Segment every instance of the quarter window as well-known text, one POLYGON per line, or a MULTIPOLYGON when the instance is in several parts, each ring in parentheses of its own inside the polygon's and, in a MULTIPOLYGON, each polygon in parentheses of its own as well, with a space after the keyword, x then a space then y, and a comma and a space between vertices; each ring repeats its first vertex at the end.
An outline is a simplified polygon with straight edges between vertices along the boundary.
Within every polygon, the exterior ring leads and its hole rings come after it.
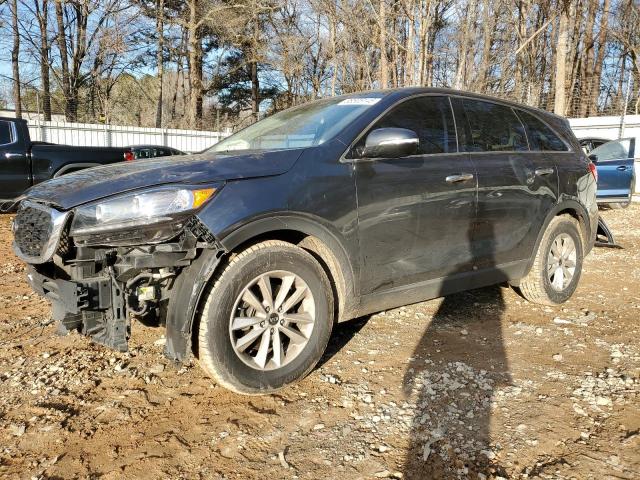
MULTIPOLYGON (((413 130, 419 138, 418 154, 432 154, 457 152, 457 146, 455 126, 448 97, 425 96, 411 99, 403 102, 394 108, 375 124, 372 129, 385 128, 402 128, 413 130)), ((361 142, 364 146, 364 137, 361 142)))
POLYGON ((531 150, 538 151, 566 151, 567 147, 565 143, 543 122, 533 115, 524 111, 519 111, 517 112, 521 119, 527 127, 527 132, 531 150))
POLYGON ((11 124, 8 122, 0 121, 0 145, 3 145, 12 143, 12 137, 11 124))
POLYGON ((489 102, 464 99, 463 104, 470 130, 471 139, 466 142, 465 150, 471 152, 500 151, 515 151, 528 150, 528 146, 523 125, 510 107, 489 102))

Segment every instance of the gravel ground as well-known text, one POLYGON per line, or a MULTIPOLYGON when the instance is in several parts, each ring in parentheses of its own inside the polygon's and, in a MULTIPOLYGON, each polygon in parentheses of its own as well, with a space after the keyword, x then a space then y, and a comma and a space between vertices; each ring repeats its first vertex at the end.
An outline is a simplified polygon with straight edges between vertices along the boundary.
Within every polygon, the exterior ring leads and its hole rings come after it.
POLYGON ((130 353, 122 354, 97 346, 78 334, 56 337, 48 303, 31 292, 24 280, 24 268, 10 250, 10 215, 0 217, 0 476, 10 478, 188 478, 227 479, 410 478, 640 478, 640 343, 638 336, 640 309, 640 204, 627 209, 603 212, 623 249, 597 249, 587 258, 580 286, 571 301, 557 309, 531 305, 506 286, 490 287, 393 310, 338 326, 321 365, 304 380, 274 396, 240 397, 213 384, 195 364, 177 369, 162 358, 163 330, 134 324, 130 353))

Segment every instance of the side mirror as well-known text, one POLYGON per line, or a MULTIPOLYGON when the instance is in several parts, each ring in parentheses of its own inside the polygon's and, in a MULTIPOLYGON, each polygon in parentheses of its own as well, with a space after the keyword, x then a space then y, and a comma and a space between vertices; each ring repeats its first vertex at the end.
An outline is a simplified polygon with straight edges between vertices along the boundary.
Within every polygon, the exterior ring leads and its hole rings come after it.
POLYGON ((415 155, 418 149, 419 141, 417 134, 412 130, 400 128, 380 128, 374 130, 369 133, 366 139, 362 157, 375 158, 396 158, 406 156, 415 155))
POLYGON ((597 163, 598 159, 598 156, 594 154, 592 154, 588 156, 589 160, 594 163, 597 163))

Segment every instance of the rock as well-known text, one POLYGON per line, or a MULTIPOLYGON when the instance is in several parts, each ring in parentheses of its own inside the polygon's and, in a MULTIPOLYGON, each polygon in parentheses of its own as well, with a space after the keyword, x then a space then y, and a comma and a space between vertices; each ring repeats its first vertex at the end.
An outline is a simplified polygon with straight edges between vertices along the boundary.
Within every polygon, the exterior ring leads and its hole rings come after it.
POLYGON ((597 396, 596 399, 596 405, 601 406, 612 406, 612 400, 608 397, 601 396, 597 396))
POLYGON ((383 470, 374 474, 375 477, 378 478, 388 478, 391 476, 391 472, 387 470, 383 470))
POLYGON ((495 459, 496 456, 494 452, 490 450, 482 450, 480 453, 487 457, 490 461, 491 460, 495 459))
POLYGON ((313 429, 314 431, 318 431, 324 429, 325 427, 326 426, 322 423, 320 423, 315 425, 314 425, 313 429))
POLYGON ((563 361, 563 357, 562 354, 554 354, 552 358, 553 358, 553 360, 557 362, 561 362, 563 361))
POLYGON ((578 404, 574 404, 573 407, 574 411, 579 415, 583 416, 587 416, 587 414, 578 404))
POLYGON ((468 331, 466 329, 462 329, 460 332, 461 335, 464 336, 468 335, 468 331))
POLYGON ((149 372, 155 374, 159 374, 163 372, 165 368, 166 367, 162 364, 160 364, 158 363, 149 368, 149 372))
POLYGON ((17 424, 15 424, 10 427, 12 435, 18 437, 22 436, 25 432, 27 427, 23 424, 15 425, 17 424))
POLYGON ((611 455, 607 461, 607 464, 614 466, 618 466, 620 463, 619 457, 615 455, 611 455))
POLYGON ((286 469, 290 469, 290 467, 285 458, 284 453, 282 451, 278 453, 278 458, 282 467, 286 469))
POLYGON ((562 325, 571 324, 573 323, 569 320, 564 319, 557 317, 556 316, 553 320, 554 323, 558 325, 562 325))

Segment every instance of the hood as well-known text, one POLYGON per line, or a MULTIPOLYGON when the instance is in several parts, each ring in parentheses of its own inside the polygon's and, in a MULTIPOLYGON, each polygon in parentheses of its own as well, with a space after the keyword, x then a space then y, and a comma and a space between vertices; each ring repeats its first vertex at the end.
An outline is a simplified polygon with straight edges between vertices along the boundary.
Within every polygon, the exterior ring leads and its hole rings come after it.
POLYGON ((25 197, 53 205, 63 210, 116 194, 143 188, 168 184, 203 184, 233 180, 278 175, 286 172, 293 166, 305 149, 233 153, 204 153, 196 155, 165 157, 140 161, 125 162, 87 169, 61 176, 34 186, 26 192, 25 197))

